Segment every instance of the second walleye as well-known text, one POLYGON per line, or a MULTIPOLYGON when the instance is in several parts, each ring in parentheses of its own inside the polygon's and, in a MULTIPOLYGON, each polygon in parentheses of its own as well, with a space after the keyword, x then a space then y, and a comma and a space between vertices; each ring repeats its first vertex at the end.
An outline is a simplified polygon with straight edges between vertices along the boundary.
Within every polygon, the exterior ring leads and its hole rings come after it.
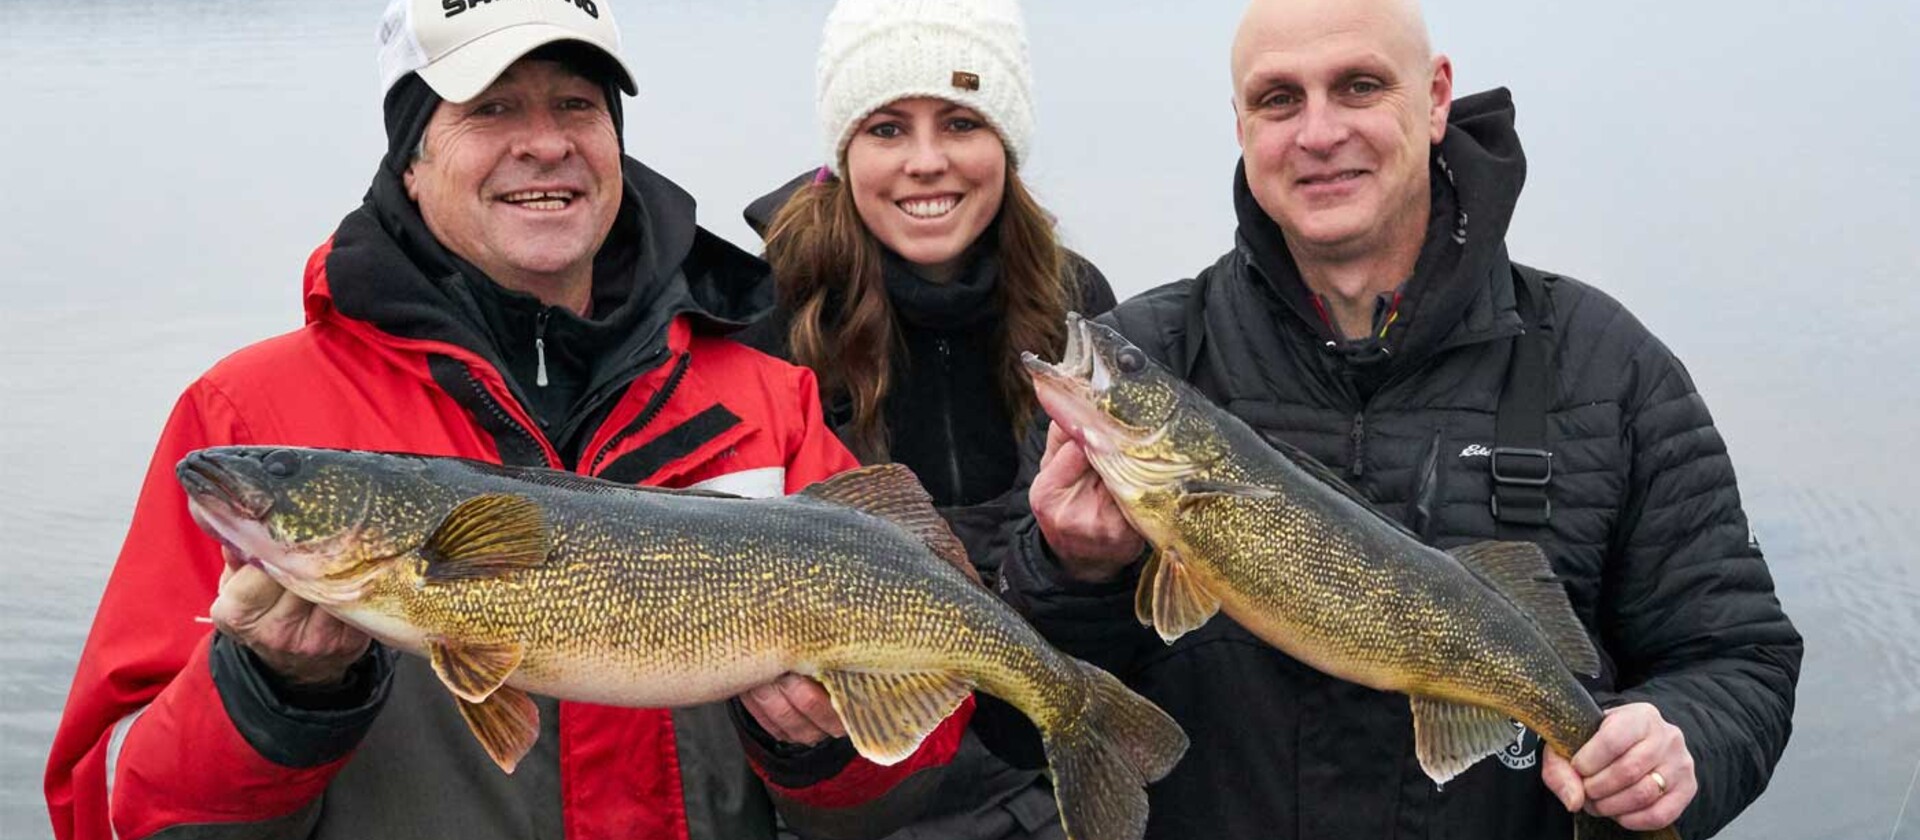
MULTIPOLYGON (((1599 673, 1599 658, 1541 550, 1529 542, 1485 542, 1445 551, 1427 546, 1308 455, 1276 447, 1107 327, 1070 316, 1068 345, 1058 366, 1026 356, 1042 407, 1076 441, 1134 528, 1157 550, 1142 570, 1135 602, 1137 617, 1169 643, 1222 612, 1287 655, 1339 679, 1410 696, 1417 758, 1428 776, 1440 784, 1516 740, 1510 717, 1540 734, 1554 752, 1570 757, 1597 731, 1603 713, 1574 675, 1599 673)), ((1678 840, 1672 828, 1638 834, 1584 813, 1575 816, 1575 837, 1678 840)))

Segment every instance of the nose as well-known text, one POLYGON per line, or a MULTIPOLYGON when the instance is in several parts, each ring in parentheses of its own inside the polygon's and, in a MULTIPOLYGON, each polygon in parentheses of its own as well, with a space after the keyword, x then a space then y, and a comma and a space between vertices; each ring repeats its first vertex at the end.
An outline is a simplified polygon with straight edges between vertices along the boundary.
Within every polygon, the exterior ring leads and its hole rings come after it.
POLYGON ((527 117, 516 137, 515 153, 520 157, 539 163, 554 163, 565 159, 574 149, 573 140, 558 118, 550 112, 542 109, 535 109, 527 117))
POLYGON ((916 132, 905 165, 905 174, 915 178, 926 178, 938 176, 946 171, 949 165, 949 158, 945 144, 945 140, 933 132, 916 132))
POLYGON ((1326 98, 1310 98, 1301 115, 1301 122, 1294 139, 1296 145, 1302 150, 1316 156, 1327 156, 1338 148, 1351 134, 1343 112, 1326 98))

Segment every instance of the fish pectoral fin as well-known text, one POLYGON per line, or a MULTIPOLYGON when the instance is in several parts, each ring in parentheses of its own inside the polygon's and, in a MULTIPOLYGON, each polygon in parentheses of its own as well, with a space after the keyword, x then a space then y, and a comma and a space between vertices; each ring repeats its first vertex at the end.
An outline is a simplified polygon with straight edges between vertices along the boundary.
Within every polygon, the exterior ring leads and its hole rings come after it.
POLYGON ((427 643, 432 668, 449 690, 465 702, 480 703, 502 688, 507 679, 520 664, 524 655, 524 647, 517 643, 457 643, 435 638, 427 643))
POLYGON ((927 736, 965 700, 972 688, 950 674, 938 672, 890 673, 827 671, 818 676, 858 753, 879 765, 893 765, 912 755, 927 736))
POLYGON ((1522 733, 1504 713, 1433 698, 1410 696, 1414 724, 1416 755, 1423 770, 1437 784, 1444 784, 1480 760, 1513 744, 1522 733))
POLYGON ((1448 552, 1515 605, 1539 627, 1563 662, 1574 673, 1596 678, 1602 672, 1599 656, 1585 627, 1574 612, 1565 589, 1541 549, 1533 543, 1488 541, 1458 547, 1448 552))
POLYGON ((958 569, 976 584, 981 582, 978 572, 970 561, 964 547, 935 507, 930 496, 910 468, 896 462, 863 467, 841 473, 804 488, 796 495, 857 510, 888 520, 922 541, 938 556, 958 569))
POLYGON ((423 575, 428 583, 483 579, 502 576, 543 563, 550 549, 550 535, 544 512, 537 503, 523 496, 508 494, 485 494, 464 501, 447 514, 420 552, 427 564, 423 575))
POLYGON ((1143 572, 1135 598, 1136 617, 1148 626, 1152 626, 1166 643, 1171 643, 1187 633, 1204 625, 1218 612, 1221 602, 1189 570, 1176 551, 1170 548, 1162 548, 1151 558, 1143 572))
POLYGON ((538 709, 525 692, 511 687, 501 687, 483 701, 477 703, 455 698, 463 717, 483 747, 504 772, 513 773, 518 763, 536 742, 539 732, 538 709))

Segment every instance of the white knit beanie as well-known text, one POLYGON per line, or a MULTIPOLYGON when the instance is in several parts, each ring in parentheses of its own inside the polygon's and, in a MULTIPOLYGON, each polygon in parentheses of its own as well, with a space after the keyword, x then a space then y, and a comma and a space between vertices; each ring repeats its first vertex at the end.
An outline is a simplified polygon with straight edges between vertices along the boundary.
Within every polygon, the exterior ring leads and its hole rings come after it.
POLYGON ((944 99, 974 109, 998 132, 1015 168, 1027 158, 1033 125, 1030 72, 1024 24, 1018 0, 838 0, 826 21, 817 67, 817 111, 831 168, 839 174, 845 149, 858 126, 878 108, 902 98, 925 97, 944 99))

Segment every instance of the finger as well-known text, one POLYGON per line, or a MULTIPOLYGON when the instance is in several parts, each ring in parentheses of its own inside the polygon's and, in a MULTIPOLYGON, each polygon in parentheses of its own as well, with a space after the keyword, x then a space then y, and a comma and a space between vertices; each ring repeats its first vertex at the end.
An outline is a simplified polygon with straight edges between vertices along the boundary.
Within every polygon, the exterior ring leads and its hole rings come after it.
POLYGON ((845 733, 844 725, 831 703, 831 698, 820 684, 804 676, 791 674, 782 677, 777 684, 785 697, 822 736, 843 737, 845 733))
POLYGON ((263 614, 277 603, 284 589, 263 571, 254 567, 240 567, 225 576, 217 597, 209 612, 210 617, 225 630, 250 627, 263 614))
POLYGON ((755 687, 741 697, 743 706, 767 734, 778 741, 793 743, 801 742, 801 738, 793 731, 794 714, 777 686, 768 684, 755 687))
POLYGON ((1572 758, 1573 767, 1583 777, 1590 781, 1598 773, 1613 763, 1622 755, 1647 736, 1651 722, 1645 714, 1653 708, 1646 704, 1635 704, 1610 710, 1596 733, 1572 758))
POLYGON ((1569 813, 1581 810, 1586 804, 1585 788, 1583 782, 1568 760, 1552 750, 1546 750, 1542 765, 1542 781, 1561 802, 1569 813))
POLYGON ((1623 826, 1631 830, 1644 832, 1655 831, 1671 825, 1679 819, 1698 791, 1697 780, 1690 774, 1679 780, 1671 782, 1667 793, 1650 807, 1614 818, 1623 826))
POLYGON ((1663 751, 1660 739, 1648 738, 1637 743, 1598 773, 1588 776, 1585 781, 1586 794, 1598 807, 1618 796, 1630 797, 1601 811, 1602 815, 1610 816, 1640 810, 1651 804, 1658 796, 1658 786, 1648 775, 1659 767, 1663 751), (1656 795, 1642 799, 1636 795, 1651 791, 1656 795))

